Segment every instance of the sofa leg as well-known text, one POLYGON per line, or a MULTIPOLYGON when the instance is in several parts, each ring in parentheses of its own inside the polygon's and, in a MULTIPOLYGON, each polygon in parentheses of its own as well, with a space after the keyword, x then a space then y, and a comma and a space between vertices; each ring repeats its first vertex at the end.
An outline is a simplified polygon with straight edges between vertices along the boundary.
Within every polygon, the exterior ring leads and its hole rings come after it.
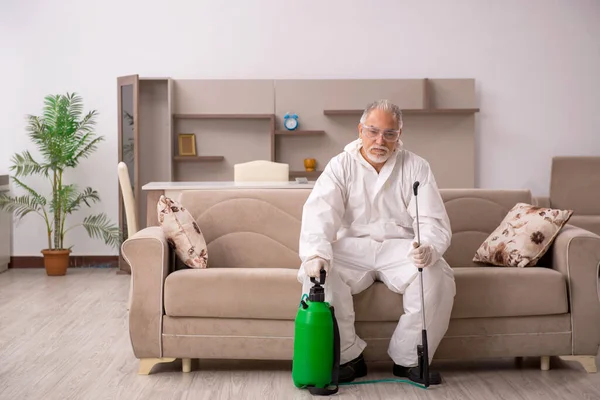
POLYGON ((588 373, 597 373, 596 356, 560 356, 560 359, 567 361, 575 361, 579 362, 588 373))
POLYGON ((548 356, 542 356, 541 359, 541 370, 546 371, 548 371, 550 368, 550 357, 548 356))
POLYGON ((182 371, 185 373, 187 373, 191 372, 191 359, 189 358, 183 358, 182 361, 182 371))
POLYGON ((167 358, 163 357, 165 358, 150 358, 140 359, 140 364, 138 374, 143 375, 149 375, 151 371, 154 366, 160 363, 165 363, 175 361, 175 358, 167 358))

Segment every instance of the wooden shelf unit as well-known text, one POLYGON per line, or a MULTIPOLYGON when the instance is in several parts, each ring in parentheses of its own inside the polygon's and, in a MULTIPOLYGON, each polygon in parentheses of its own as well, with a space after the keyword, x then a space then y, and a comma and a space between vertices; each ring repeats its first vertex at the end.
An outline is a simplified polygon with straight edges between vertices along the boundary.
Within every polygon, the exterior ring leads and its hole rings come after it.
POLYGON ((274 119, 276 115, 272 114, 173 114, 173 119, 274 119))
MULTIPOLYGON (((341 151, 343 145, 355 137, 356 126, 366 104, 378 98, 387 98, 402 107, 411 129, 411 148, 431 161, 438 174, 438 184, 443 187, 473 187, 474 165, 475 114, 479 112, 474 79, 460 78, 406 79, 173 79, 169 77, 129 75, 117 78, 118 103, 118 160, 128 162, 139 221, 145 220, 146 198, 140 186, 152 181, 209 180, 230 180, 233 164, 253 159, 262 159, 290 164, 290 178, 307 177, 310 181, 318 178, 330 158, 341 151), (179 133, 195 133, 202 155, 178 156, 178 138, 179 133), (287 111, 300 115, 301 127, 294 131, 285 130, 282 118, 287 111), (318 171, 306 172, 301 161, 306 158, 315 158, 318 171), (453 159, 439 155, 447 151, 455 155, 453 159)), ((121 197, 119 193, 119 225, 124 229, 126 220, 121 197)))

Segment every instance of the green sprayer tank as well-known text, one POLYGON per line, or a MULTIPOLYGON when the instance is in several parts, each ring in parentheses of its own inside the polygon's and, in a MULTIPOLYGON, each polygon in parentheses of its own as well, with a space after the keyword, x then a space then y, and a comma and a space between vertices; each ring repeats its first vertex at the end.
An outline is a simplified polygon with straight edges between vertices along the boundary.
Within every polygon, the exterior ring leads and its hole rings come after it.
POLYGON ((311 393, 320 394, 332 394, 337 392, 337 376, 339 369, 339 333, 333 307, 325 299, 324 286, 326 275, 325 271, 321 269, 319 283, 312 277, 311 282, 315 284, 310 290, 309 296, 304 295, 301 300, 295 321, 294 342, 294 351, 292 369, 292 378, 295 386, 301 388, 308 388, 311 393), (325 389, 330 385, 336 385, 335 389, 325 389))

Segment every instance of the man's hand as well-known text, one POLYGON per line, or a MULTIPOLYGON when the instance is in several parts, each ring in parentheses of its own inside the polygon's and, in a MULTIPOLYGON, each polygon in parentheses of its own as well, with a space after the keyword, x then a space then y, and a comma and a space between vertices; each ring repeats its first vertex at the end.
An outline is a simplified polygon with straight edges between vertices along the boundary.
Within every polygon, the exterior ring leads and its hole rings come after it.
POLYGON ((425 268, 433 264, 433 254, 434 250, 431 245, 420 245, 413 241, 413 247, 410 252, 409 256, 412 260, 417 268, 425 268))
POLYGON ((304 269, 307 276, 311 277, 320 278, 320 269, 324 269, 327 275, 329 267, 329 262, 322 258, 317 256, 308 260, 304 264, 304 269))

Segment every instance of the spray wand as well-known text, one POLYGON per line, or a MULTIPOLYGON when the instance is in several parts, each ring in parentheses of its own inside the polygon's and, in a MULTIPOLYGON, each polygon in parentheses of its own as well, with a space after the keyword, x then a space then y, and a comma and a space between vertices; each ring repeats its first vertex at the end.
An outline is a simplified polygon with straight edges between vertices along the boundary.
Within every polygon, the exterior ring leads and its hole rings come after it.
MULTIPOLYGON (((423 280, 422 271, 423 273, 423 268, 418 268, 420 281, 421 310, 422 324, 422 344, 417 346, 417 350, 420 378, 423 380, 425 387, 429 387, 429 365, 428 346, 425 314, 423 280)), ((417 242, 413 246, 417 249, 420 245, 420 231, 418 207, 418 193, 419 181, 416 181, 413 185, 413 190, 415 197, 417 228, 417 242)))

